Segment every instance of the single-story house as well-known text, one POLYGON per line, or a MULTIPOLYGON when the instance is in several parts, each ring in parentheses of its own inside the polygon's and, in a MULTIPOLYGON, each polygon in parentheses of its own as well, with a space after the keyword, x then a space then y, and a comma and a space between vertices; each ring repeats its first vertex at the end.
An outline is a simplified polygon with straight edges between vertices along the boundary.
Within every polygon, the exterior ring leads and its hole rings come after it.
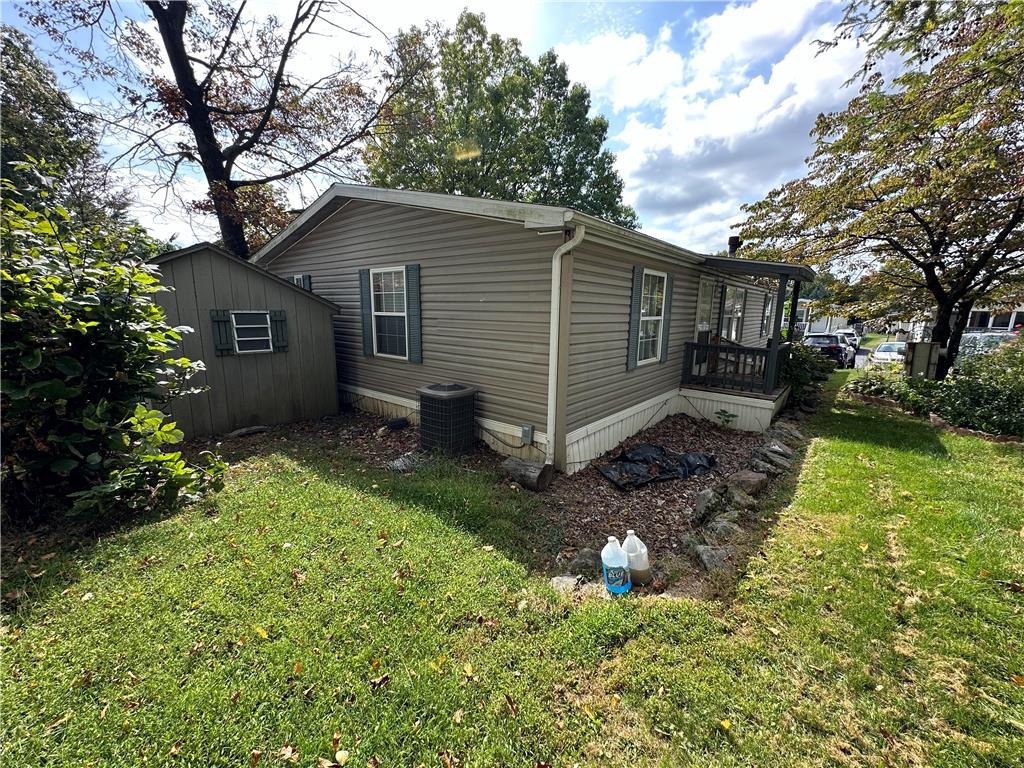
MULTIPOLYGON (((1024 305, 1008 308, 979 307, 971 310, 965 333, 980 333, 990 331, 1019 331, 1024 325, 1024 305)), ((932 328, 934 324, 936 311, 932 310, 929 314, 907 321, 896 321, 893 326, 905 332, 909 341, 927 341, 931 339, 932 328)))
POLYGON ((829 333, 849 326, 846 318, 816 313, 812 299, 799 299, 797 303, 797 320, 798 328, 805 333, 829 333))
POLYGON ((703 255, 567 208, 336 184, 255 254, 252 262, 284 279, 306 284, 314 293, 343 307, 334 320, 339 393, 365 411, 417 418, 417 388, 433 383, 460 382, 478 387, 477 422, 480 437, 499 452, 547 462, 573 473, 625 438, 671 414, 685 412, 748 430, 764 430, 788 396, 778 377, 783 355, 789 352, 779 333, 789 284, 799 297, 799 283, 815 276, 807 266, 703 255))
POLYGON ((204 390, 171 401, 170 415, 189 438, 227 433, 240 428, 318 418, 338 412, 337 384, 332 317, 342 309, 326 298, 283 279, 212 244, 204 243, 160 255, 154 260, 161 270, 161 283, 172 290, 157 293, 157 301, 164 309, 170 325, 190 327, 193 331, 182 336, 180 355, 205 362, 205 370, 192 377, 188 384, 204 390))

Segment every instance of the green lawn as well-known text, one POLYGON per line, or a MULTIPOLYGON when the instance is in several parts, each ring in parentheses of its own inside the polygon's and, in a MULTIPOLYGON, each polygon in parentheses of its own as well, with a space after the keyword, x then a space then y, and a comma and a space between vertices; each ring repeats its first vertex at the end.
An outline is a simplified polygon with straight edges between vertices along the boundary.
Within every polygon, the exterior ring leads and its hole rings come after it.
POLYGON ((799 482, 776 492, 779 522, 730 603, 631 598, 578 604, 556 597, 531 567, 559 533, 537 526, 532 499, 495 483, 488 474, 441 465, 414 478, 383 476, 323 444, 275 439, 233 464, 227 489, 210 505, 68 546, 47 538, 19 544, 5 531, 2 657, 2 753, 4 765, 115 765, 240 766, 292 764, 311 766, 346 749, 350 765, 612 765, 1021 765, 1024 757, 1024 451, 934 431, 929 424, 843 400, 808 425, 814 435, 799 482))

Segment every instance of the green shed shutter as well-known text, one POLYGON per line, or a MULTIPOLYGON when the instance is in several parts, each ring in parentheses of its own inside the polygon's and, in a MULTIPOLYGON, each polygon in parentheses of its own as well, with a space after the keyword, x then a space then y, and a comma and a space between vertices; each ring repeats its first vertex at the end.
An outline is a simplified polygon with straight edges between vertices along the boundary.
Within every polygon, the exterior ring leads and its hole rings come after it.
POLYGON ((408 339, 408 360, 413 363, 422 363, 422 330, 420 288, 420 265, 413 264, 405 266, 406 278, 408 339))
POLYGON ((665 363, 668 358, 668 347, 672 304, 673 284, 674 277, 671 273, 667 275, 664 296, 662 339, 662 346, 660 358, 660 362, 665 363))
POLYGON ((363 355, 372 356, 374 352, 373 333, 372 300, 370 288, 370 269, 359 269, 360 299, 362 326, 363 355))
POLYGON ((222 309, 211 309, 210 314, 213 331, 215 356, 221 356, 234 354, 234 346, 232 334, 230 311, 222 309))
POLYGON ((271 332, 274 352, 284 352, 288 350, 288 338, 286 312, 281 309, 276 310, 270 310, 271 332))
POLYGON ((634 265, 632 279, 632 290, 630 307, 629 331, 627 357, 627 370, 634 370, 637 366, 638 348, 640 329, 641 305, 643 285, 643 267, 634 265))

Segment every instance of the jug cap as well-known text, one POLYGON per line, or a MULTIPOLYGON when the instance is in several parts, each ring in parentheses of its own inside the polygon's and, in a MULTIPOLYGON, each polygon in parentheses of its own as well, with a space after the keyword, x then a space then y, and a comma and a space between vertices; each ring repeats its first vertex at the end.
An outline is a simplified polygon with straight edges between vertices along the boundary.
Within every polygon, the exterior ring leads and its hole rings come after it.
POLYGON ((615 536, 611 535, 608 536, 608 541, 609 543, 617 540, 615 536))
POLYGON ((633 529, 629 529, 628 531, 627 529, 627 536, 633 536, 635 535, 635 531, 633 529))

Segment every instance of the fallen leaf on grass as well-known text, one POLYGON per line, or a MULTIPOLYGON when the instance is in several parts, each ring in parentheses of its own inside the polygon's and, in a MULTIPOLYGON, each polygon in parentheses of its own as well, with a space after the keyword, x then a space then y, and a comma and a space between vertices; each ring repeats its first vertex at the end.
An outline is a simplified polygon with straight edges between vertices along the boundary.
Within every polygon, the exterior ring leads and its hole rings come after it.
POLYGON ((513 718, 517 718, 519 710, 517 706, 511 696, 507 693, 505 693, 504 696, 506 703, 513 718))
POLYGON ((462 724, 464 717, 464 710, 460 708, 453 714, 453 721, 457 724, 462 724))
POLYGON ((294 674, 297 676, 301 676, 303 671, 303 666, 301 661, 296 661, 294 665, 294 674))
POLYGON ((172 746, 169 753, 172 756, 177 756, 180 752, 182 745, 181 740, 177 740, 172 746))
POLYGON ((388 674, 384 674, 378 678, 370 680, 372 690, 378 690, 383 687, 387 685, 390 680, 390 676, 388 674))
POLYGON ((278 751, 279 757, 287 762, 297 763, 299 761, 300 757, 298 750, 286 742, 278 751))
POLYGON ((860 551, 865 552, 868 550, 869 546, 867 543, 861 543, 859 546, 860 551))
POLYGON ((338 750, 335 754, 335 763, 339 766, 345 766, 349 759, 349 752, 346 750, 338 750))
POLYGON ((1024 675, 1013 674, 1009 677, 1011 681, 1019 686, 1024 686, 1024 675))
POLYGON ((87 592, 82 596, 81 600, 82 602, 86 602, 90 601, 94 599, 94 594, 91 592, 87 592))
POLYGON ((262 756, 262 752, 257 749, 251 750, 250 759, 250 768, 254 768, 257 764, 262 756))

